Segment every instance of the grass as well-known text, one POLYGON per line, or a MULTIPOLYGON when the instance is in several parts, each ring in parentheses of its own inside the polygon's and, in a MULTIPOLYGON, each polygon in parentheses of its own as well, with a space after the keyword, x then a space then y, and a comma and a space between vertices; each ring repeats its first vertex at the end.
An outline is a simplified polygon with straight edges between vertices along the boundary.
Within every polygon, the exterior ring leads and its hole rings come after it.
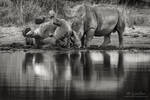
MULTIPOLYGON (((35 18, 39 17, 40 16, 47 16, 48 12, 50 9, 54 9, 59 15, 60 16, 63 18, 64 14, 62 10, 63 10, 64 5, 75 6, 73 5, 81 4, 81 2, 86 2, 97 3, 112 4, 110 5, 117 4, 115 3, 119 0, 67 0, 69 1, 65 0, 0 0, 0 26, 15 25, 24 25, 29 23, 33 23, 35 18), (73 2, 70 2, 71 1, 73 2)), ((123 16, 125 16, 130 27, 130 23, 132 26, 132 24, 139 25, 144 23, 147 22, 147 18, 142 16, 135 16, 137 15, 131 16, 134 14, 131 14, 132 9, 131 7, 127 7, 127 4, 126 4, 119 6, 119 9, 122 9, 123 14, 124 12, 123 16)))
POLYGON ((23 1, 18 3, 14 3, 9 0, 1 0, 0 3, 0 19, 1 17, 0 22, 0 24, 3 25, 11 24, 16 25, 22 25, 33 21, 37 16, 44 15, 45 12, 46 14, 44 7, 40 7, 40 3, 39 5, 38 2, 34 0, 23 1))

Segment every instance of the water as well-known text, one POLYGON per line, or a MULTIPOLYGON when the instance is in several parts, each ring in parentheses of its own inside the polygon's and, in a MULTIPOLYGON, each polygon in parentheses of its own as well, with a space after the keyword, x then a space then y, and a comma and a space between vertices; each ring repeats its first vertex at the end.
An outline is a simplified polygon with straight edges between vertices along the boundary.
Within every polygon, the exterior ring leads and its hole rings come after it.
POLYGON ((18 51, 16 52, 1 52, 0 55, 0 100, 82 100, 88 99, 93 100, 97 99, 100 100, 134 100, 132 99, 149 100, 150 98, 150 56, 150 52, 141 52, 133 53, 135 52, 115 51, 42 51, 36 52, 38 51, 32 52, 34 51, 28 52, 18 51))

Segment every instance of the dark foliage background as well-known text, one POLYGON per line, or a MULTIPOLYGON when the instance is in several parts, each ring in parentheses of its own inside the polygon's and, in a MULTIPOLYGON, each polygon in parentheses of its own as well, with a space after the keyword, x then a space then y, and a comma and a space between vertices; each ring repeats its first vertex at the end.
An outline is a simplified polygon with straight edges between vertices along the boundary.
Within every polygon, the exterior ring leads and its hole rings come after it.
POLYGON ((81 2, 88 2, 94 4, 105 3, 103 4, 121 5, 132 8, 135 7, 141 7, 150 6, 150 1, 148 0, 0 0, 0 25, 12 24, 15 25, 23 25, 28 23, 32 23, 35 18, 39 16, 47 16, 49 10, 53 9, 60 15, 58 16, 63 16, 63 7, 66 6, 73 6, 79 4, 81 4, 81 2))

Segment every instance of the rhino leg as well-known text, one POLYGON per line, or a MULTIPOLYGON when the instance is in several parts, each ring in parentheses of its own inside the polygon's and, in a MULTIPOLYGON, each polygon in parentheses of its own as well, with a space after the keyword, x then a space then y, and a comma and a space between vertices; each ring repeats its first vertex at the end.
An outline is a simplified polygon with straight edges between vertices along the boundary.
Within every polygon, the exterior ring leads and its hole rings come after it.
POLYGON ((116 28, 118 33, 119 45, 120 48, 124 47, 123 46, 123 37, 124 27, 126 26, 120 26, 122 25, 119 26, 116 28))
POLYGON ((85 48, 88 47, 90 47, 90 43, 93 38, 95 32, 95 28, 94 30, 93 28, 89 30, 86 35, 85 39, 84 43, 85 41, 85 48))
POLYGON ((118 32, 119 42, 119 47, 122 48, 123 46, 123 37, 122 32, 118 32))
POLYGON ((81 38, 81 47, 84 48, 85 48, 85 43, 86 35, 82 35, 84 36, 81 38))
POLYGON ((123 35, 125 28, 125 23, 124 19, 120 16, 119 17, 118 22, 116 26, 116 31, 117 29, 119 40, 119 47, 122 48, 123 46, 123 35))
POLYGON ((110 37, 110 33, 109 35, 105 35, 104 38, 104 42, 103 40, 102 46, 106 46, 107 45, 111 42, 110 37))

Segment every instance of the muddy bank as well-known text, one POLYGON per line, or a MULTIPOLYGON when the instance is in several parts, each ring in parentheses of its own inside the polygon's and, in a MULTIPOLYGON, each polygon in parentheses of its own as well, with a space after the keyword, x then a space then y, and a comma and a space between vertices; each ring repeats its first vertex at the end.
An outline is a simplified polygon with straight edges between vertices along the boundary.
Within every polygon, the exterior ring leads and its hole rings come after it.
MULTIPOLYGON (((25 45, 25 39, 22 35, 22 27, 0 27, 0 50, 8 50, 25 49, 36 49, 34 48, 36 47, 30 46, 25 45)), ((135 29, 131 29, 127 28, 126 29, 124 33, 124 48, 121 49, 142 49, 142 50, 146 49, 150 49, 150 30, 149 26, 135 26, 135 29)), ((115 50, 119 49, 118 46, 118 37, 117 33, 112 33, 111 38, 111 42, 108 46, 104 48, 105 47, 100 47, 100 46, 103 41, 103 37, 94 37, 94 38, 91 43, 91 47, 89 49, 111 50, 115 50)), ((60 48, 54 47, 56 48, 45 48, 48 49, 62 49, 64 48, 60 48)))

